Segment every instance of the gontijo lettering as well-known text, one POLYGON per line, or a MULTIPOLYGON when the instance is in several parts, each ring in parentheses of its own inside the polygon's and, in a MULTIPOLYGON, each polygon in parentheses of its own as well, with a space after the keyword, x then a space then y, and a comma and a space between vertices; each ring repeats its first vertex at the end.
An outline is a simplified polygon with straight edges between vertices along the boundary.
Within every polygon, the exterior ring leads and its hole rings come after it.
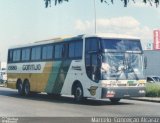
POLYGON ((28 65, 23 65, 22 68, 22 70, 26 71, 27 70, 41 70, 41 65, 39 64, 26 64, 28 65))

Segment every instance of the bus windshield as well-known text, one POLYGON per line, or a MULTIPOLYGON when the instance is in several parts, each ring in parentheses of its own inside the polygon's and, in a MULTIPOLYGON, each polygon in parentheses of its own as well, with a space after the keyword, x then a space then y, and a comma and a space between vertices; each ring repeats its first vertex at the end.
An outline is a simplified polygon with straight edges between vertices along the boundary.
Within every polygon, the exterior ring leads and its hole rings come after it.
POLYGON ((128 80, 138 80, 144 78, 143 75, 143 60, 142 49, 141 44, 139 40, 118 39, 101 39, 102 49, 103 49, 102 56, 101 71, 103 81, 104 80, 116 80, 114 79, 121 80, 123 79, 128 80))
POLYGON ((129 51, 142 51, 142 49, 141 45, 140 40, 130 39, 131 40, 125 39, 101 39, 101 42, 103 50, 112 51, 118 51, 122 52, 129 51))
POLYGON ((102 71, 102 79, 104 80, 108 79, 113 80, 120 80, 124 79, 131 80, 138 80, 143 78, 142 55, 143 54, 127 53, 117 53, 113 52, 115 53, 103 53, 102 56, 102 63, 101 67, 102 71))

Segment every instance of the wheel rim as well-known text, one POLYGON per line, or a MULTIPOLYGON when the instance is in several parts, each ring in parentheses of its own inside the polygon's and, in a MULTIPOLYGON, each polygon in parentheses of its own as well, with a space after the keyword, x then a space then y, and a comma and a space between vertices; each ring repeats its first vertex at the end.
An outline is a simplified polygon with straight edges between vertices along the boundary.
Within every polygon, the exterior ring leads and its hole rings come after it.
POLYGON ((25 85, 25 94, 28 95, 30 90, 29 84, 27 82, 25 85))
POLYGON ((82 95, 82 91, 80 87, 79 86, 76 90, 76 98, 79 99, 80 99, 82 95))
POLYGON ((22 84, 19 84, 18 87, 18 93, 21 94, 22 92, 22 84))

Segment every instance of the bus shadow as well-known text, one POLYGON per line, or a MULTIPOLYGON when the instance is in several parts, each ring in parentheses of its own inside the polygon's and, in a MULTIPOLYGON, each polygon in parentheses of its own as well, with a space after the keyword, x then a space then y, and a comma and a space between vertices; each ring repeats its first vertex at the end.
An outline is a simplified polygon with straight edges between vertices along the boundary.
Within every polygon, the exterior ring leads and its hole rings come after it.
POLYGON ((18 95, 17 91, 13 90, 3 89, 0 88, 0 96, 14 97, 15 98, 29 100, 44 101, 55 103, 65 103, 78 105, 82 105, 97 106, 112 105, 134 105, 134 103, 127 103, 123 101, 122 103, 121 101, 117 103, 112 103, 108 100, 97 100, 89 99, 82 101, 84 102, 77 103, 75 102, 73 97, 59 96, 61 97, 53 97, 46 94, 39 93, 28 95, 30 96, 22 96, 18 95))

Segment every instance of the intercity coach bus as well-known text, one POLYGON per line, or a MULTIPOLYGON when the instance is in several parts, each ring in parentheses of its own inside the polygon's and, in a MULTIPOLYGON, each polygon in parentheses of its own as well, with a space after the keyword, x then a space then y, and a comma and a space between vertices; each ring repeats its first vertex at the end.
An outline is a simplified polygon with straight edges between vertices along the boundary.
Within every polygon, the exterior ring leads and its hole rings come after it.
POLYGON ((143 75, 143 52, 140 40, 137 38, 129 36, 117 35, 111 35, 97 34, 95 35, 81 35, 73 37, 63 38, 57 38, 49 40, 45 40, 21 46, 17 46, 9 48, 8 53, 8 64, 7 69, 8 77, 7 86, 10 88, 17 89, 20 95, 28 95, 33 92, 46 92, 47 94, 60 95, 74 95, 74 99, 78 102, 83 100, 87 98, 100 99, 110 99, 111 102, 117 102, 121 99, 125 97, 139 97, 145 95, 145 84, 146 82, 143 75))

